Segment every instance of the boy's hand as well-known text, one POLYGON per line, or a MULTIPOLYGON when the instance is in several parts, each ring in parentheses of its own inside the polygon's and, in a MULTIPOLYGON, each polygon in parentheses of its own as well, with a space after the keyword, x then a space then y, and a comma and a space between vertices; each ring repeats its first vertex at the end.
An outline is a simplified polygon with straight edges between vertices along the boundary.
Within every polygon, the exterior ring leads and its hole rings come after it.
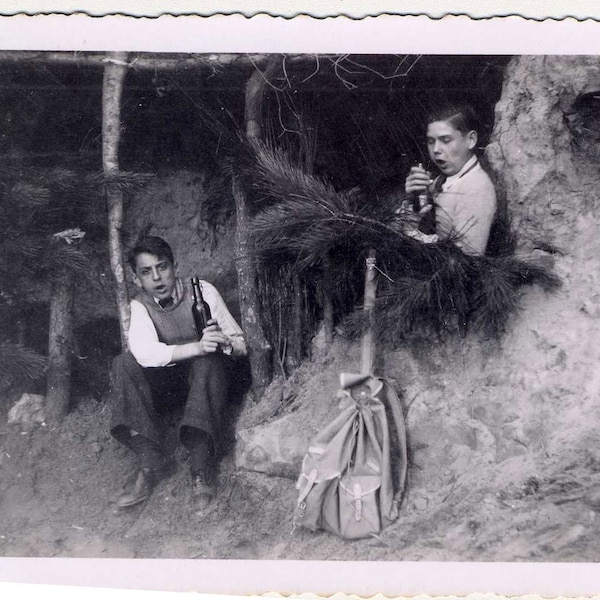
POLYGON ((426 244, 437 243, 439 240, 439 236, 436 234, 426 234, 416 229, 412 229, 404 232, 409 237, 426 244))
POLYGON ((405 190, 407 194, 424 192, 433 181, 430 173, 418 165, 411 168, 411 169, 405 183, 405 190))
POLYGON ((399 207, 394 211, 396 215, 401 218, 412 217, 414 214, 412 203, 410 200, 404 199, 399 207))
POLYGON ((199 355, 204 355, 217 352, 220 345, 225 345, 229 344, 229 338, 223 334, 216 320, 212 319, 208 322, 207 327, 203 330, 203 334, 201 339, 198 343, 201 354, 199 355))

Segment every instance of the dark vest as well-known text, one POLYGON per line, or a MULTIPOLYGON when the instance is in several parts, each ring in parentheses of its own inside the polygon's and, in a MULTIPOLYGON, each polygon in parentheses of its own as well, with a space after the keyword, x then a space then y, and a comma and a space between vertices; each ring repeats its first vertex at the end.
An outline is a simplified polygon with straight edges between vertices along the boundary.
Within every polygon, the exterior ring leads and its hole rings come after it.
POLYGON ((198 337, 196 331, 191 311, 193 299, 188 286, 184 282, 182 297, 178 304, 174 304, 167 308, 163 308, 158 305, 153 298, 143 292, 139 293, 135 299, 142 303, 147 309, 156 329, 160 341, 170 345, 178 345, 198 341, 198 337))

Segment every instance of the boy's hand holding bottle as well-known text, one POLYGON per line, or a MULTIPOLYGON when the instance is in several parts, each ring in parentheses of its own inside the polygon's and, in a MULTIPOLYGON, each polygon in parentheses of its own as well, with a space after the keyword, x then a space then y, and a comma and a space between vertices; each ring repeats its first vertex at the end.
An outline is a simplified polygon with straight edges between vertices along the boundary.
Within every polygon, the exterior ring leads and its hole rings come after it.
POLYGON ((417 219, 416 225, 409 225, 404 227, 404 233, 410 237, 426 243, 434 243, 438 241, 438 234, 423 234, 418 228, 418 223, 421 217, 432 210, 433 204, 428 192, 429 186, 434 182, 430 172, 424 169, 421 163, 412 167, 405 183, 406 198, 400 207, 396 212, 399 216, 404 217, 413 214, 417 219))
POLYGON ((202 290, 199 278, 193 277, 191 281, 193 296, 192 314, 197 332, 198 338, 201 348, 202 354, 207 354, 217 352, 222 352, 225 347, 231 352, 231 344, 229 338, 223 334, 216 320, 212 318, 210 307, 203 297, 202 290))
POLYGON ((425 170, 420 162, 418 165, 412 167, 405 183, 405 191, 408 196, 418 196, 418 204, 414 204, 419 216, 431 211, 432 205, 428 196, 428 188, 434 182, 430 172, 425 170))
POLYGON ((421 163, 412 167, 405 183, 405 190, 407 194, 419 194, 426 191, 428 187, 433 181, 430 173, 424 169, 421 163))

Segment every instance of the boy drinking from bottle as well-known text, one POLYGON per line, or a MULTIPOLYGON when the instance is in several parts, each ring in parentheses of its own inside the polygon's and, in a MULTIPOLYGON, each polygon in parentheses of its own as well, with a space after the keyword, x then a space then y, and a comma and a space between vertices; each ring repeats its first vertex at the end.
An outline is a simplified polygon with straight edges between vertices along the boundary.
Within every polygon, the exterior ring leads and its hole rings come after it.
POLYGON ((476 154, 478 139, 478 118, 470 105, 448 105, 431 113, 427 119, 427 144, 430 161, 440 174, 435 178, 421 165, 412 168, 405 182, 405 190, 407 197, 419 196, 430 197, 433 202, 419 207, 419 215, 423 216, 432 210, 435 215, 434 232, 426 231, 426 236, 416 229, 405 232, 425 242, 433 242, 446 237, 454 238, 457 246, 467 254, 482 256, 485 252, 496 209, 496 193, 491 179, 482 167, 476 154))
POLYGON ((113 408, 110 433, 136 453, 139 470, 131 487, 116 502, 122 508, 136 505, 146 500, 166 468, 162 446, 162 416, 177 406, 183 407, 183 415, 179 430, 179 440, 190 453, 193 501, 197 511, 206 508, 216 495, 216 470, 223 430, 222 418, 228 395, 227 362, 234 356, 244 355, 246 351, 242 330, 231 315, 217 290, 209 283, 202 280, 202 290, 212 316, 203 332, 196 331, 192 310, 193 299, 190 287, 175 275, 177 266, 170 246, 162 238, 147 236, 139 239, 127 258, 139 291, 131 303, 131 319, 129 331, 130 351, 116 357, 113 362, 111 391, 113 408))

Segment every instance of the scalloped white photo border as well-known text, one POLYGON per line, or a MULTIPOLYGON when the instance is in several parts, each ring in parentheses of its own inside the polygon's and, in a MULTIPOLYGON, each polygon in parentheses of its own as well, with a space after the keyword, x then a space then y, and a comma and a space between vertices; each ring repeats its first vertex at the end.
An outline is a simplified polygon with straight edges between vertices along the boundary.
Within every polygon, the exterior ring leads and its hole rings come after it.
MULTIPOLYGON (((355 21, 344 17, 321 19, 302 17, 291 19, 262 16, 249 19, 243 16, 132 18, 118 16, 97 18, 81 15, 61 15, 0 17, 0 50, 115 50, 212 53, 225 52, 257 52, 462 54, 600 54, 600 23, 591 20, 580 22, 574 20, 533 22, 517 16, 476 21, 463 16, 433 20, 424 16, 412 17, 383 16, 355 21)), ((600 565, 589 563, 502 563, 362 562, 224 561, 6 558, 0 560, 0 582, 13 582, 151 590, 191 591, 230 594, 259 594, 271 591, 294 595, 304 591, 330 595, 338 591, 369 596, 381 591, 389 596, 428 594, 442 595, 493 592, 511 596, 534 592, 546 597, 592 595, 600 591, 600 565)), ((51 1, 35 2, 2 2, 0 12, 5 14, 10 5, 36 4, 39 10, 50 10, 51 1)), ((37 588, 46 597, 58 588, 37 588)), ((147 8, 156 8, 156 1, 143 2, 147 8)), ((423 5, 442 4, 423 0, 423 5)), ((293 3, 282 2, 288 11, 293 3)), ((105 8, 116 3, 106 0, 105 8)))

